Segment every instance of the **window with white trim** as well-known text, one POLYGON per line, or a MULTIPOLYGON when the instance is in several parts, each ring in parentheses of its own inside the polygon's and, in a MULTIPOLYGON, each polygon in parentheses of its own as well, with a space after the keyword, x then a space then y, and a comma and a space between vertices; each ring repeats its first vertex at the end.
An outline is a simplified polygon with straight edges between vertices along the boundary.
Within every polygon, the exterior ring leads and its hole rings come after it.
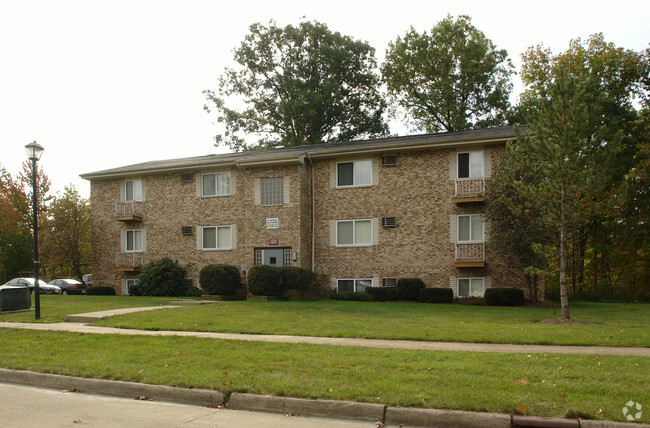
POLYGON ((125 286, 126 290, 125 291, 127 295, 131 295, 131 289, 133 286, 137 286, 137 285, 139 281, 138 279, 126 279, 125 282, 125 286))
POLYGON ((484 293, 484 278, 480 277, 478 278, 457 278, 457 297, 483 297, 484 293))
POLYGON ((143 251, 142 230, 125 230, 125 248, 126 252, 139 252, 143 251))
POLYGON ((226 172, 202 174, 201 183, 203 197, 226 196, 231 194, 231 180, 230 171, 226 172))
POLYGON ((369 219, 361 219, 359 220, 338 220, 336 223, 336 246, 363 246, 372 244, 372 221, 369 219))
POLYGON ((202 250, 227 250, 232 249, 232 227, 228 225, 226 226, 205 226, 201 228, 202 250))
POLYGON ((457 215, 457 242, 484 242, 484 216, 481 214, 473 214, 469 215, 457 215))
POLYGON ((272 178, 260 178, 260 201, 261 205, 280 205, 284 204, 284 177, 276 177, 272 178))
POLYGON ((337 279, 337 293, 354 292, 361 292, 372 286, 372 278, 362 278, 358 279, 337 279))
POLYGON ((344 187, 365 186, 372 185, 372 160, 357 160, 359 161, 339 162, 336 164, 337 180, 336 178, 337 187, 344 187))
POLYGON ((131 201, 142 201, 143 197, 142 192, 142 182, 141 178, 136 180, 126 180, 124 183, 124 201, 130 202, 131 201))
POLYGON ((483 151, 475 151, 471 152, 457 153, 457 178, 479 178, 484 176, 483 157, 483 151))

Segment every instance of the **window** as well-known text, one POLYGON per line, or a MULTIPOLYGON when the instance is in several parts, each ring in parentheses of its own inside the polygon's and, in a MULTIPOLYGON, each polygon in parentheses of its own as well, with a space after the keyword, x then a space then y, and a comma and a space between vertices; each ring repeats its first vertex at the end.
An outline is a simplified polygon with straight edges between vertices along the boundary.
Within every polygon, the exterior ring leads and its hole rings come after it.
POLYGON ((207 227, 202 227, 202 250, 223 250, 232 248, 232 239, 231 226, 211 226, 207 227))
POLYGON ((230 172, 223 172, 219 173, 202 174, 202 196, 204 197, 223 196, 231 194, 231 181, 230 172))
POLYGON ((142 201, 142 180, 129 180, 125 181, 124 194, 124 201, 142 201))
POLYGON ((372 279, 364 278, 366 279, 337 279, 337 293, 354 292, 361 292, 372 286, 372 279))
POLYGON ((472 215, 461 215, 457 216, 458 228, 457 227, 458 232, 457 239, 458 242, 484 242, 484 219, 482 214, 474 214, 472 215))
POLYGON ((372 185, 372 160, 359 160, 361 161, 341 162, 337 163, 337 187, 372 185))
POLYGON ((474 151, 476 152, 457 153, 457 172, 458 178, 478 178, 483 177, 483 151, 474 151))
POLYGON ((138 252, 143 251, 142 238, 142 230, 127 230, 125 234, 126 241, 125 246, 127 252, 138 252))
POLYGON ((260 199, 261 205, 280 205, 284 204, 284 181, 283 177, 278 177, 276 178, 260 178, 261 201, 260 199))
POLYGON ((483 297, 484 293, 484 278, 457 278, 457 297, 483 297))
POLYGON ((371 233, 372 227, 371 228, 372 222, 369 218, 364 220, 342 220, 336 222, 336 242, 337 246, 352 246, 371 245, 372 243, 371 233))
POLYGON ((137 286, 139 280, 137 279, 126 279, 125 283, 126 285, 126 290, 125 290, 127 295, 131 295, 131 287, 136 286, 137 286))

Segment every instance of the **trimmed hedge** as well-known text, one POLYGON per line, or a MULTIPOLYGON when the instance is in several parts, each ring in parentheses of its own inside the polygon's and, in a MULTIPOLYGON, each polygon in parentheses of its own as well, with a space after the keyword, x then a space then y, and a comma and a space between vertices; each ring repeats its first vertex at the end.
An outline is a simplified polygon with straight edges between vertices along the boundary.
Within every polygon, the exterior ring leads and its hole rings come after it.
POLYGON ((300 267, 283 267, 278 269, 281 271, 283 288, 293 290, 307 290, 312 283, 316 280, 316 274, 308 269, 300 267))
POLYGON ((374 300, 383 302, 388 301, 397 301, 397 287, 369 287, 364 291, 371 296, 374 300))
POLYGON ((202 295, 202 291, 196 287, 192 286, 185 286, 178 289, 177 288, 177 293, 176 297, 201 297, 202 295))
POLYGON ((419 293, 421 289, 425 288, 424 282, 419 278, 400 278, 397 283, 397 297, 401 300, 414 301, 418 300, 419 293))
POLYGON ((249 269, 247 276, 247 283, 249 292, 254 295, 263 296, 281 296, 284 290, 282 283, 282 274, 279 267, 265 265, 255 265, 249 269))
POLYGON ((241 287, 241 280, 238 268, 236 266, 221 264, 211 264, 202 268, 199 274, 199 280, 202 290, 209 295, 235 295, 237 290, 241 287))
POLYGON ((185 286, 184 280, 186 273, 185 269, 180 266, 177 261, 174 261, 169 258, 163 258, 152 261, 144 266, 139 276, 138 286, 140 293, 144 296, 178 296, 177 290, 185 286))
POLYGON ((453 303, 453 290, 450 288, 424 288, 419 290, 418 301, 426 303, 453 303))
POLYGON ((365 292, 351 292, 337 293, 335 290, 331 295, 332 300, 352 301, 364 301, 368 302, 373 300, 372 296, 367 292, 367 288, 365 292))
POLYGON ((93 286, 95 287, 90 287, 86 290, 86 294, 89 295, 116 295, 115 289, 113 287, 105 286, 93 286))
POLYGON ((492 306, 518 306, 523 305, 525 301, 524 296, 524 291, 520 289, 494 287, 496 288, 488 288, 485 292, 484 296, 486 304, 492 306))

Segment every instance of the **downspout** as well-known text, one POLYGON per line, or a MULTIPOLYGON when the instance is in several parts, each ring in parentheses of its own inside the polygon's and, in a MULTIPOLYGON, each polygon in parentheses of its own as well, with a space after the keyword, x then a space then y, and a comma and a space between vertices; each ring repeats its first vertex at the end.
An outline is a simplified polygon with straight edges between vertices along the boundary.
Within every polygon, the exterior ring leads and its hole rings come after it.
POLYGON ((311 268, 313 273, 315 270, 315 223, 314 200, 314 165, 310 155, 306 155, 311 167, 310 170, 310 174, 311 178, 310 182, 311 190, 311 196, 310 200, 311 204, 310 210, 311 214, 311 268))

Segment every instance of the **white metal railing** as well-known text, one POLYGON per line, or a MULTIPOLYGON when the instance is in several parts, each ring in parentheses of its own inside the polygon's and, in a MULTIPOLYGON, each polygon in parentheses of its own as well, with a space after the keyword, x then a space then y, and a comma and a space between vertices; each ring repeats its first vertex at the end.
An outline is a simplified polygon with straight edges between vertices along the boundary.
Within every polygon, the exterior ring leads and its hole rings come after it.
POLYGON ((115 204, 115 215, 118 217, 126 217, 135 216, 142 217, 142 201, 117 201, 115 204))
POLYGON ((481 262, 485 261, 485 243, 481 242, 472 242, 470 243, 456 243, 455 248, 455 260, 458 262, 481 262))
POLYGON ((455 197, 475 197, 484 196, 485 192, 485 180, 482 176, 481 178, 457 178, 455 181, 455 197))
POLYGON ((117 252, 116 255, 116 267, 139 267, 143 266, 144 262, 144 254, 141 252, 117 252))

